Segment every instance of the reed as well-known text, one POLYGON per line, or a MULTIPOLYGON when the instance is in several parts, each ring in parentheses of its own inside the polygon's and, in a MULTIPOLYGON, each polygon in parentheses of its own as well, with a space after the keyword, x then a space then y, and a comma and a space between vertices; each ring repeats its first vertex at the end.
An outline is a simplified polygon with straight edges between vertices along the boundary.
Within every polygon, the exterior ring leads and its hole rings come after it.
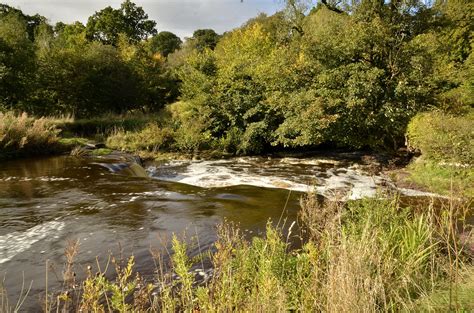
POLYGON ((59 131, 51 120, 47 118, 40 118, 38 119, 31 117, 24 113, 17 115, 12 112, 0 113, 0 156, 4 156, 13 153, 21 153, 34 154, 56 149, 56 145, 58 141, 58 137, 59 131))

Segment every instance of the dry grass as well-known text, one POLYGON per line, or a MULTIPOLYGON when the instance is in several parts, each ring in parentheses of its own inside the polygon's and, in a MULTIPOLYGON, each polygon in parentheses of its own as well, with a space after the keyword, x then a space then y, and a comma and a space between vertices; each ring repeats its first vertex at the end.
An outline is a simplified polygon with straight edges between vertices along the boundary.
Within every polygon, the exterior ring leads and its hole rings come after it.
POLYGON ((35 153, 47 151, 51 149, 57 144, 59 131, 48 118, 41 118, 37 119, 30 117, 25 113, 18 115, 11 112, 1 113, 0 111, 0 154, 21 152, 30 153, 35 153))

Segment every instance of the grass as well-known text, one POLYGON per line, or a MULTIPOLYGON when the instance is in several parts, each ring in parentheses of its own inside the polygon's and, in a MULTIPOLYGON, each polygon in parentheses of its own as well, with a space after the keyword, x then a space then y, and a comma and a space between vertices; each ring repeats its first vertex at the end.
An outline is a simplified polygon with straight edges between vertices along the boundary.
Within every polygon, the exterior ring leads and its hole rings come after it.
POLYGON ((92 137, 97 136, 106 137, 119 129, 126 131, 138 131, 144 128, 147 124, 161 120, 163 118, 159 115, 133 113, 135 114, 119 115, 111 114, 89 119, 79 119, 66 121, 62 123, 58 123, 58 127, 62 129, 63 133, 73 135, 71 136, 92 137))
POLYGON ((428 189, 440 194, 447 195, 453 194, 456 195, 463 195, 467 197, 474 197, 474 169, 471 167, 461 167, 450 164, 444 164, 422 158, 416 162, 411 163, 408 168, 410 175, 409 179, 417 184, 427 187, 428 189))
POLYGON ((56 128, 53 121, 47 118, 42 118, 36 119, 29 116, 25 113, 18 115, 11 112, 0 113, 0 158, 8 158, 21 155, 34 155, 51 153, 58 150, 58 135, 60 130, 56 128))
POLYGON ((446 312, 450 311, 467 312, 474 312, 474 270, 472 266, 464 272, 460 274, 460 282, 455 287, 455 295, 449 293, 450 289, 448 285, 419 300, 417 306, 420 310, 435 312, 446 312), (454 304, 451 298, 456 297, 456 301, 454 304))
POLYGON ((452 194, 470 197, 474 196, 474 162, 473 158, 474 152, 474 132, 472 128, 474 124, 474 111, 472 110, 465 114, 460 116, 451 115, 437 111, 422 113, 414 117, 408 126, 407 135, 409 149, 416 149, 421 152, 422 157, 411 163, 408 168, 410 175, 410 180, 431 190, 438 193, 448 195, 452 194))
MULTIPOLYGON (((458 239, 458 220, 462 220, 470 206, 453 200, 441 208, 436 209, 429 205, 421 208, 402 208, 397 197, 390 199, 368 199, 346 203, 334 202, 319 203, 314 195, 310 194, 302 199, 298 223, 301 230, 297 232, 295 225, 268 223, 265 236, 246 240, 237 226, 226 223, 218 227, 218 238, 212 251, 193 258, 188 257, 188 245, 173 236, 170 267, 164 263, 164 255, 154 254, 157 275, 154 283, 144 281, 139 274, 134 272, 134 257, 122 261, 111 258, 110 265, 115 267, 116 279, 106 279, 106 269, 99 266, 87 266, 87 278, 80 284, 82 288, 68 289, 58 294, 49 294, 46 311, 69 309, 86 312, 178 312, 281 312, 285 311, 370 312, 405 311, 472 311, 474 287, 472 281, 474 270, 472 257, 458 239), (203 273, 199 281, 192 270, 194 264, 200 266, 203 258, 211 259, 213 270, 211 274, 203 273), (291 248, 290 242, 295 236, 302 241, 301 249, 291 248), (171 272, 178 276, 173 280, 171 272)), ((77 252, 77 243, 66 250, 65 287, 74 283, 74 264, 73 257, 77 252)))
MULTIPOLYGON (((75 155, 80 155, 80 148, 92 140, 83 136, 93 137, 103 140, 113 133, 118 135, 120 129, 124 132, 128 132, 132 130, 138 131, 150 123, 150 121, 156 121, 164 118, 157 115, 149 116, 137 114, 126 116, 111 115, 89 120, 76 120, 72 117, 68 116, 64 117, 47 117, 37 118, 30 116, 25 113, 20 114, 16 114, 12 112, 0 113, 0 159, 6 159, 39 155, 56 154, 71 151, 75 155)), ((144 133, 144 136, 140 137, 140 141, 146 140, 150 137, 154 138, 163 133, 156 135, 153 128, 144 133)), ((112 149, 99 149, 90 153, 94 155, 102 155, 110 153, 112 149)), ((142 144, 137 150, 145 148, 142 144)))
POLYGON ((163 147, 169 147, 172 141, 172 131, 167 128, 161 128, 155 123, 149 123, 146 127, 139 131, 133 132, 122 130, 116 130, 107 140, 107 146, 114 149, 138 152, 143 150, 145 151, 156 152, 163 147))

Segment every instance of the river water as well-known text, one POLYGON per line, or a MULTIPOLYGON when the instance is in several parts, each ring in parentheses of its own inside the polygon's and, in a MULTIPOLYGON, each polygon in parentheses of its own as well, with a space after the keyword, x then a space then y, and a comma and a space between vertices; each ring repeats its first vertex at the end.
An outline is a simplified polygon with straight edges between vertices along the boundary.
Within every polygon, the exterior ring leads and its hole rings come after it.
MULTIPOLYGON (((15 302, 25 281, 26 286, 32 282, 32 287, 23 309, 27 311, 38 310, 46 285, 46 271, 48 275, 48 291, 60 289, 64 260, 64 250, 69 240, 80 240, 79 253, 76 259, 77 279, 84 277, 88 265, 105 264, 110 253, 127 256, 133 254, 136 258, 136 269, 150 278, 155 268, 149 249, 165 250, 164 240, 174 233, 188 240, 195 236, 190 252, 194 255, 211 247, 216 238, 216 225, 226 220, 237 223, 248 237, 262 233, 268 220, 279 221, 281 216, 288 226, 296 220, 300 197, 309 190, 330 198, 338 194, 350 199, 374 196, 380 188, 391 184, 387 178, 364 167, 357 155, 334 155, 322 157, 300 158, 279 158, 251 157, 212 161, 175 161, 145 164, 150 178, 136 177, 111 172, 97 163, 114 162, 121 158, 81 158, 66 156, 7 161, 0 163, 0 271, 11 302, 15 302)), ((411 190, 400 190, 407 195, 430 196, 411 190)))

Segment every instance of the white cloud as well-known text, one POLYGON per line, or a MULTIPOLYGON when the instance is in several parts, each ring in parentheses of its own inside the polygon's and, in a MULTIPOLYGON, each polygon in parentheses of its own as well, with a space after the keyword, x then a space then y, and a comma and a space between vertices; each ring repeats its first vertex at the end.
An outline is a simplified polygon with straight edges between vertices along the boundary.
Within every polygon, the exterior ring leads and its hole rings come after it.
MULTIPOLYGON (((271 14, 281 8, 281 0, 164 0, 131 0, 143 8, 150 18, 156 21, 158 31, 166 30, 171 31, 182 37, 191 36, 194 30, 202 28, 211 28, 221 33, 239 26, 249 19, 262 12, 271 14)), ((85 23, 90 15, 106 6, 119 7, 122 1, 117 0, 4 0, 2 2, 22 10, 27 14, 34 14, 38 13, 46 17, 53 23, 60 21, 68 23, 78 21, 85 23)))

